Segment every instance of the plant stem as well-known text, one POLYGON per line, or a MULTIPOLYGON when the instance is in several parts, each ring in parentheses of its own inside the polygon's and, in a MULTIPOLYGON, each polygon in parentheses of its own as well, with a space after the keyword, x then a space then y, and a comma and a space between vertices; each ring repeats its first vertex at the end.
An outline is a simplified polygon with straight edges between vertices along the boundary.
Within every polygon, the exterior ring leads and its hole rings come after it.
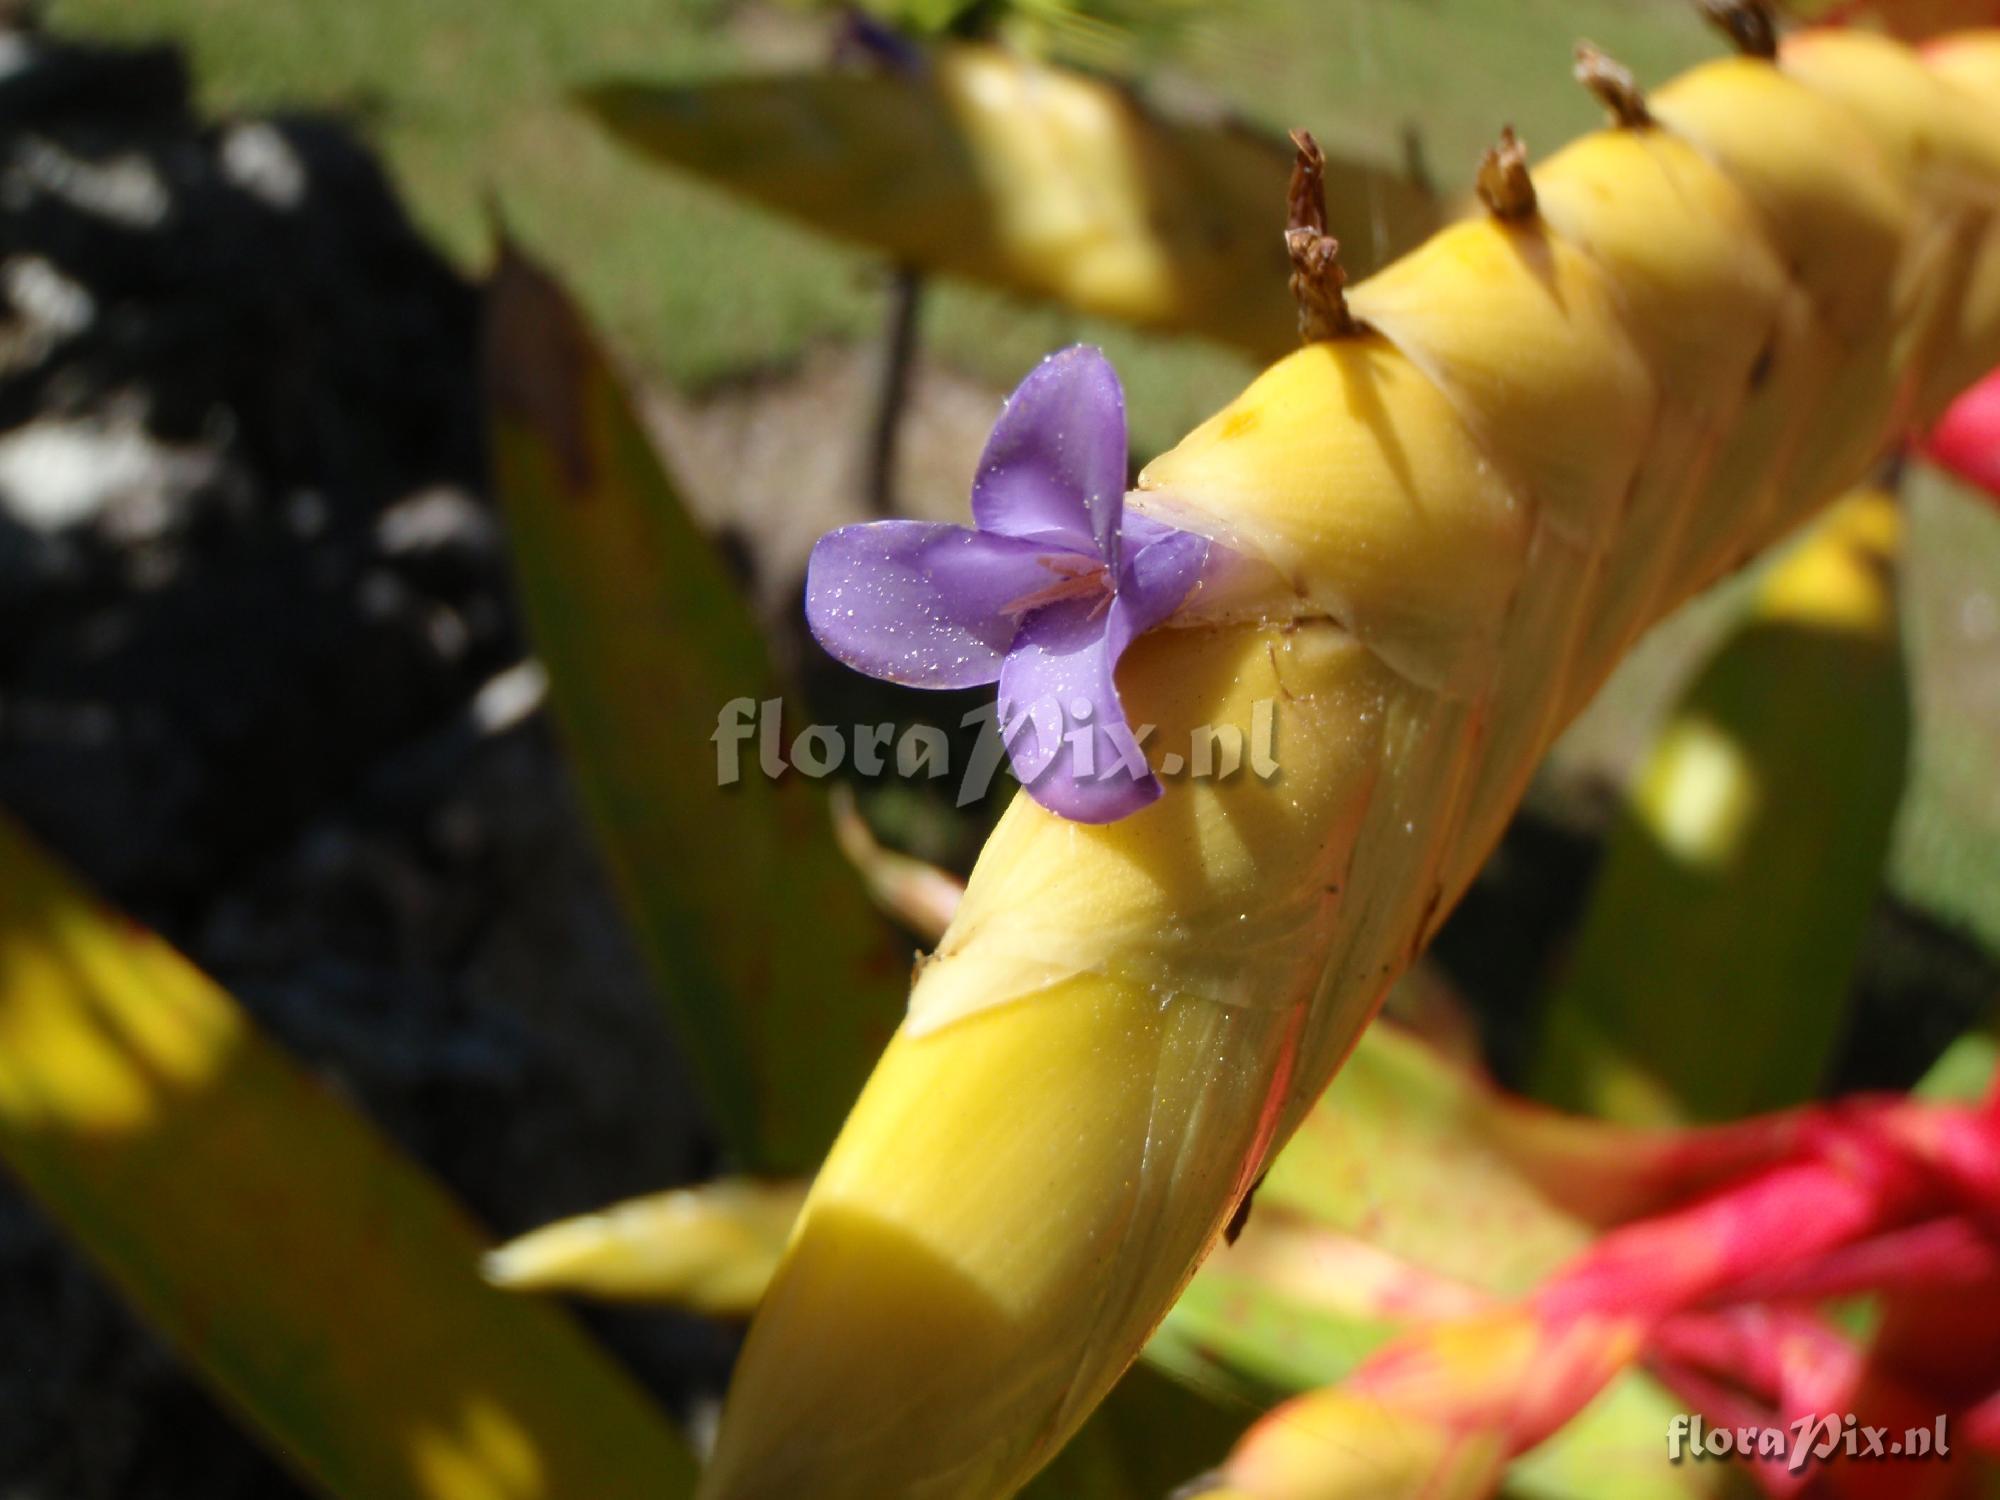
POLYGON ((872 513, 885 516, 895 513, 895 472, 901 427, 907 400, 922 301, 923 272, 912 266, 899 264, 892 273, 889 308, 868 453, 867 497, 872 513))

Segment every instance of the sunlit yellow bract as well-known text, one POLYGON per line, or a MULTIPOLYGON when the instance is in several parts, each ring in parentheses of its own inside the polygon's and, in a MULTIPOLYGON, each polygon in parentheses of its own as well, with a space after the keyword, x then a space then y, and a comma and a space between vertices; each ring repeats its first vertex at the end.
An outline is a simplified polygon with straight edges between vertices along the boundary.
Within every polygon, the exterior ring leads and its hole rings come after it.
POLYGON ((591 1214, 548 1224, 489 1253, 482 1264, 488 1280, 512 1290, 562 1292, 613 1300, 656 1301, 727 1319, 748 1317, 760 1299, 777 1262, 804 1197, 804 1185, 795 1180, 769 1184, 734 1178, 631 1200, 591 1214))

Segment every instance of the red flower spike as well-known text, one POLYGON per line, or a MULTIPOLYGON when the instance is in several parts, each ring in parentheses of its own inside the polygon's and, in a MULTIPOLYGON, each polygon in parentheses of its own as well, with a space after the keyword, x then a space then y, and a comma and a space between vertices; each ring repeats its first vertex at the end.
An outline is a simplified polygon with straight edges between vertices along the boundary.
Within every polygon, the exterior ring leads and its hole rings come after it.
MULTIPOLYGON (((1563 1426, 1636 1358, 1717 1426, 1782 1428, 1832 1415, 1838 1432, 1812 1427, 1812 1445, 1832 1436, 1846 1455, 1845 1415, 1896 1436, 1947 1415, 1953 1454, 2000 1444, 2000 1107, 1938 1107, 1892 1096, 1808 1107, 1731 1126, 1679 1132, 1635 1132, 1636 1191, 1605 1194, 1640 1202, 1676 1177, 1697 1195, 1679 1207, 1611 1229, 1521 1303, 1414 1330, 1367 1359, 1342 1387, 1298 1398, 1254 1426, 1218 1477, 1232 1494, 1272 1497, 1318 1493, 1309 1470, 1331 1450, 1298 1437, 1392 1414, 1412 1440, 1403 1456, 1436 1482, 1449 1475, 1462 1494, 1489 1493, 1506 1461, 1563 1426), (1863 1346, 1810 1311, 1810 1300, 1867 1291, 1881 1296, 1882 1321, 1863 1346), (1733 1181, 1714 1169, 1733 1162, 1733 1181)), ((1767 1495, 1796 1496, 1811 1482, 1845 1498, 1948 1496, 1963 1477, 1962 1465, 1809 1464, 1795 1472, 1789 1445, 1784 1458, 1751 1456, 1748 1468, 1767 1495)), ((1506 1151, 1531 1176, 1567 1156, 1582 1160, 1559 1117, 1502 1110, 1506 1151)))

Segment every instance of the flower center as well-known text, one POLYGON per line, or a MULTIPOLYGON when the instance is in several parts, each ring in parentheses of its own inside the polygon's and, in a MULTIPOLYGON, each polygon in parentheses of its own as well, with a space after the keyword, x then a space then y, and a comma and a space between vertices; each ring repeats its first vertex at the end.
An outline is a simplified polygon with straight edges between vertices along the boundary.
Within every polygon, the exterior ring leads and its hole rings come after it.
POLYGON ((1056 576, 1057 580, 1042 588, 1029 592, 1002 606, 1001 613, 1016 618, 1041 607, 1071 599, 1096 597, 1097 603, 1090 615, 1094 618, 1108 608, 1112 597, 1108 568, 1102 561, 1074 554, 1055 554, 1038 557, 1037 562, 1056 576))

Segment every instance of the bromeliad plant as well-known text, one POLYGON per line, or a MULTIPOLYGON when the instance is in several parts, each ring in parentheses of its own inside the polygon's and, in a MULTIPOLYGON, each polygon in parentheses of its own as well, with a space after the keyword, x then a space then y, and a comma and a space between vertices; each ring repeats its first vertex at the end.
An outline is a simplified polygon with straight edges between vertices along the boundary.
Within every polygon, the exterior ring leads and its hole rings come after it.
MULTIPOLYGON (((1119 822, 1086 827, 1016 798, 988 843, 954 922, 914 981, 909 1010, 820 1172, 747 1341, 702 1493, 717 1500, 798 1493, 984 1495, 1018 1488, 1082 1422, 1140 1348, 1487 851, 1541 752, 1649 622, 1815 510, 2000 355, 2000 305, 1979 291, 2000 183, 2000 40, 1975 36, 1916 54, 1862 34, 1827 33, 1699 69, 1647 99, 1600 55, 1581 60, 1617 123, 1549 161, 1495 211, 1457 225, 1345 296, 1346 315, 1143 473, 1127 506, 1267 567, 1264 585, 1183 612, 1129 649, 1118 685, 1127 714, 1177 738, 1208 722, 1247 722, 1253 699, 1280 700, 1278 780, 1190 784, 1119 822)), ((1305 232, 1293 241, 1304 278, 1326 265, 1305 232)), ((1338 314, 1337 289, 1319 283, 1317 306, 1338 314)))
MULTIPOLYGON (((1969 1069, 1941 1065, 1938 1081, 1984 1106, 1864 1098, 1698 1130, 1636 1129, 1565 1117, 1504 1097, 1407 1035, 1376 1025, 1274 1164, 1242 1234, 1208 1261, 1144 1354, 1176 1378, 1258 1405, 1292 1395, 1191 1493, 1247 1496, 1712 1494, 1732 1479, 1784 1496, 1811 1482, 1870 1494, 1869 1444, 1923 1440, 1925 1466, 1889 1470, 1890 1493, 1960 1494, 1978 1458, 1994 1454, 1995 1329, 1981 1308, 2000 1304, 2000 1254, 1992 1237, 2000 1104, 1989 1046, 1969 1069), (1665 1463, 1669 1442, 1697 1452, 1696 1415, 1711 1428, 1775 1433, 1785 1444, 1738 1467, 1665 1463), (1931 1311, 1948 1300, 1963 1316, 1943 1330, 1931 1311)), ((1868 490, 1849 498, 1762 583, 1734 634, 1670 718, 1634 794, 1635 826, 1677 835, 1654 857, 1621 836, 1579 949, 1602 954, 1623 938, 1641 962, 1661 944, 1683 945, 1674 975, 1691 1002, 1726 993, 1747 1036, 1766 1018, 1799 1022, 1790 1049, 1747 1045, 1725 1084, 1738 1098, 1789 1099, 1826 1059, 1831 1031, 1793 1002, 1839 1011, 1795 921, 1736 928, 1735 906, 1839 912, 1874 889, 1867 850, 1881 861, 1872 758, 1828 755, 1827 743, 1857 711, 1881 713, 1893 734, 1898 674, 1871 688, 1894 649, 1892 576, 1900 534, 1892 499, 1868 490), (1786 811, 1802 764, 1798 797, 1857 801, 1854 818, 1805 825, 1786 811), (1693 771, 1697 723, 1709 773, 1693 771), (1763 992, 1734 986, 1739 970, 1758 976, 1763 992)), ((708 1289, 728 1284, 748 1315, 781 1248, 798 1198, 725 1183, 552 1228, 504 1251, 495 1268, 510 1285, 718 1307, 708 1289)), ((856 856, 875 887, 933 938, 950 917, 947 877, 921 873, 857 835, 856 856)), ((1712 1109, 1713 1026, 1697 1049, 1656 1048, 1646 1099, 1712 1109)), ((1565 1033, 1537 1071, 1556 1080, 1632 1070, 1622 1041, 1591 1052, 1565 1033)), ((1638 989, 1635 1020, 1674 997, 1638 989)))
MULTIPOLYGON (((1782 1496, 1827 1474, 1840 1493, 1881 1470, 1841 1461, 1922 1429, 1927 1466, 1894 1471, 1893 1493, 1960 1493, 1971 1462, 1993 1453, 1994 1329, 1980 1309, 2000 1298, 2000 1255, 1991 1236, 2000 1107, 1988 1048, 1960 1090, 1988 1096, 1984 1107, 1866 1098, 1693 1131, 1627 1128, 1562 1117, 1500 1095, 1410 1037, 1375 1026, 1272 1168, 1241 1237, 1210 1259, 1145 1352, 1149 1362, 1183 1380, 1257 1404, 1292 1395, 1197 1492, 1280 1497, 1367 1494, 1698 1494, 1731 1475, 1782 1496), (1697 1443, 1691 1413, 1713 1427, 1778 1433, 1786 1448, 1742 1470, 1664 1463, 1667 1442, 1697 1443), (1963 1315, 1944 1330, 1927 1311, 1948 1299, 1963 1315), (1853 1310, 1865 1295, 1867 1329, 1857 1336, 1853 1310)), ((1685 945, 1675 973, 1693 1002, 1747 970, 1771 988, 1732 993, 1744 1029, 1795 1014, 1794 992, 1838 1010, 1790 922, 1735 930, 1730 895, 1837 909, 1873 889, 1868 874, 1830 855, 1845 838, 1870 844, 1872 767, 1825 753, 1893 637, 1894 504, 1873 490, 1850 498, 1768 577, 1733 635, 1668 722, 1634 810, 1687 833, 1679 876, 1620 851, 1580 946, 1603 951, 1623 934, 1640 960, 1662 941, 1685 945), (1767 812, 1740 797, 1819 757, 1836 784, 1803 783, 1799 795, 1859 798, 1854 833, 1809 831, 1785 812, 1786 788, 1767 812), (1695 722, 1742 782, 1690 774, 1670 793, 1695 722), (1759 669, 1769 708, 1726 686, 1759 669), (1666 911, 1638 910, 1637 891, 1667 881, 1666 911), (1706 827, 1734 842, 1719 870, 1716 843, 1691 838, 1706 827)), ((783 1244, 797 1194, 724 1183, 542 1231, 501 1253, 494 1271, 515 1286, 662 1300, 748 1315, 783 1244)), ((1748 1045, 1727 1086, 1751 1097, 1788 1098, 1826 1057, 1826 1029, 1804 1025, 1788 1050, 1748 1045)), ((949 918, 946 877, 917 871, 860 837, 856 853, 871 882, 933 937, 949 918)), ((1646 1097, 1712 1106, 1714 1093, 1693 1052, 1663 1051, 1646 1097)), ((1602 1069, 1631 1069, 1620 1045, 1604 1045, 1602 1069)), ((1579 1041, 1566 1035, 1554 1054, 1578 1066, 1579 1041)))

